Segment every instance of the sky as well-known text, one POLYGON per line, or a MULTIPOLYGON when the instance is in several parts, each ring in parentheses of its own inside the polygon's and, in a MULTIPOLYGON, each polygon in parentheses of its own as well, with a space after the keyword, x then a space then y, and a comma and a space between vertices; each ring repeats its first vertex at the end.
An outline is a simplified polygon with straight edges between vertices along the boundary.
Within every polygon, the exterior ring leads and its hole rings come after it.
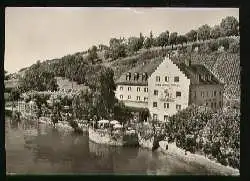
POLYGON ((200 26, 206 24, 213 26, 220 23, 222 19, 227 16, 233 16, 239 19, 239 8, 208 8, 126 8, 87 8, 79 7, 75 8, 63 7, 58 8, 52 7, 7 7, 5 10, 5 59, 4 68, 10 73, 16 72, 22 68, 32 65, 38 60, 42 61, 50 59, 58 58, 81 51, 85 51, 93 45, 105 44, 108 45, 110 38, 117 37, 139 36, 141 31, 145 36, 149 36, 151 29, 155 37, 160 33, 167 30, 171 32, 178 32, 178 34, 184 34, 192 29, 196 29, 200 26))

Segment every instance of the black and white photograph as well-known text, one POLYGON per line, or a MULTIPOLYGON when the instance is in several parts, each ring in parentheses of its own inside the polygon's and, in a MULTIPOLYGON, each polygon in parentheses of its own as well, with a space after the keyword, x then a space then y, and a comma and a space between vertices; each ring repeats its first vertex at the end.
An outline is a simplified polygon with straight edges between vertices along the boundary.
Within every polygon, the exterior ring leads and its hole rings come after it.
POLYGON ((240 51, 239 8, 167 8, 93 7, 6 7, 5 13, 4 85, 6 174, 46 175, 51 174, 61 174, 158 175, 217 175, 240 176, 240 166, 240 51))

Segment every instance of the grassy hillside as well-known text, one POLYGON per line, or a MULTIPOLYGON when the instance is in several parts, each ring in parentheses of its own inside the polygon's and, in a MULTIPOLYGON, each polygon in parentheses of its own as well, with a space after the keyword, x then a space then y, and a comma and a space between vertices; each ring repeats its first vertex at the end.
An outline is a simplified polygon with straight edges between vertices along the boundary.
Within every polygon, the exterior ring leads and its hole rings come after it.
POLYGON ((182 44, 172 46, 160 47, 154 47, 147 49, 143 48, 129 56, 123 58, 119 58, 111 61, 110 58, 105 59, 105 50, 98 49, 97 54, 98 58, 103 61, 93 64, 88 58, 88 52, 80 52, 60 58, 45 61, 41 63, 42 69, 51 72, 56 76, 66 77, 75 81, 80 84, 85 84, 86 80, 85 79, 86 74, 91 66, 96 66, 100 65, 113 68, 114 74, 114 79, 116 80, 125 72, 136 66, 144 64, 152 64, 160 58, 158 57, 163 57, 170 53, 172 54, 172 59, 175 63, 179 63, 183 62, 187 59, 191 59, 192 63, 197 64, 203 64, 221 80, 225 83, 225 96, 229 99, 239 99, 240 95, 240 68, 239 45, 239 37, 224 37, 226 38, 221 38, 189 43, 181 45, 182 44), (220 50, 221 46, 225 47, 225 50, 220 50))

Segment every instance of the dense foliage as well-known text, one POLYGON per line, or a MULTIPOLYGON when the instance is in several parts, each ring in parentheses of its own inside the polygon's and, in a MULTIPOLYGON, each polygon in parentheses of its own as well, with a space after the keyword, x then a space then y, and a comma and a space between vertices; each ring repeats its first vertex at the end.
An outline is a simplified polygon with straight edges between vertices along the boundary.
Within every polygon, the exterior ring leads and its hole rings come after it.
POLYGON ((56 81, 54 78, 54 74, 53 73, 46 70, 42 65, 39 60, 36 64, 32 65, 29 69, 29 71, 26 71, 24 75, 20 80, 20 89, 23 91, 27 91, 32 90, 41 91, 50 90, 52 91, 57 90, 57 86, 56 81))
POLYGON ((209 109, 204 107, 191 106, 186 109, 181 111, 175 115, 170 118, 168 123, 166 124, 167 134, 170 142, 176 141, 177 146, 189 151, 193 153, 197 152, 202 153, 210 157, 216 158, 218 161, 224 165, 229 165, 235 168, 239 169, 240 165, 240 159, 239 155, 240 151, 240 113, 238 109, 228 108, 220 112, 213 114, 209 109))

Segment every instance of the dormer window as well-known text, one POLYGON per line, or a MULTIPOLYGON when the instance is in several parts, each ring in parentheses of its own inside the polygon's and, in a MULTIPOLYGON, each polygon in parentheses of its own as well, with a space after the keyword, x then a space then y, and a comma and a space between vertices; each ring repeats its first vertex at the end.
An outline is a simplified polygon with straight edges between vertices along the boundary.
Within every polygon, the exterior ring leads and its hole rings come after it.
POLYGON ((138 80, 139 78, 139 73, 134 73, 134 80, 138 80))
POLYGON ((211 75, 208 75, 208 80, 211 81, 211 75))
POLYGON ((198 77, 198 81, 201 81, 202 77, 199 73, 198 77))
POLYGON ((131 73, 129 71, 126 75, 126 80, 130 80, 131 78, 131 73))
POLYGON ((144 72, 142 75, 142 81, 145 81, 143 80, 147 81, 148 77, 147 73, 144 72))

